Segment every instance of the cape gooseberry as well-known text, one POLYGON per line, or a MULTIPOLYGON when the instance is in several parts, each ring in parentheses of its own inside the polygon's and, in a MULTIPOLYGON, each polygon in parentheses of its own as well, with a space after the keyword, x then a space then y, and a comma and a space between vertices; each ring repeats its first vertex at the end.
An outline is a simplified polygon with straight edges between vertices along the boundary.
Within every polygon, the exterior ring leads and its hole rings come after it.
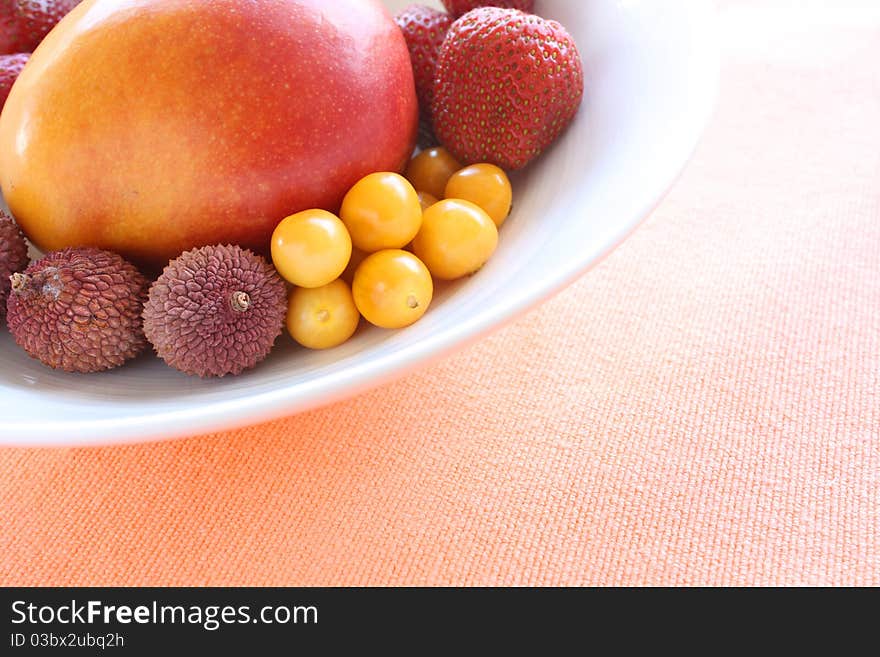
POLYGON ((135 267, 116 254, 93 248, 77 248, 54 252, 33 263, 22 273, 12 274, 8 307, 7 323, 15 341, 30 355, 50 367, 70 372, 89 373, 115 368, 140 354, 147 345, 142 328, 141 314, 149 282, 135 267))
POLYGON ((262 257, 238 246, 219 245, 190 250, 169 263, 158 280, 152 285, 144 311, 144 327, 146 335, 160 357, 169 365, 187 374, 203 377, 220 377, 230 374, 236 375, 255 366, 268 355, 283 328, 287 304, 286 284, 271 265, 262 257))

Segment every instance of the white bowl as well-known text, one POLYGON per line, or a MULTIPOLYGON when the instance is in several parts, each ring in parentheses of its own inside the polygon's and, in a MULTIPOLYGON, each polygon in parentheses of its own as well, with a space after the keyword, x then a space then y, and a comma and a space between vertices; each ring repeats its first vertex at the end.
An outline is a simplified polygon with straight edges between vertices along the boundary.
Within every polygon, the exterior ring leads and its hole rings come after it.
MULTIPOLYGON (((514 179, 515 211, 504 227, 497 256, 476 276, 442 290, 424 319, 409 329, 393 332, 365 327, 349 344, 330 352, 310 352, 296 347, 285 334, 268 360, 242 377, 203 381, 179 374, 150 354, 114 372, 90 375, 74 375, 48 370, 21 351, 5 330, 0 331, 0 444, 34 446, 105 444, 169 438, 231 428, 291 414, 348 397, 399 376, 494 330, 568 285, 620 243, 659 202, 686 163, 713 108, 717 91, 718 61, 711 12, 706 3, 693 0, 654 2, 643 0, 538 0, 537 13, 559 20, 575 36, 586 64, 587 98, 574 124, 547 154, 514 179)), ((408 3, 391 1, 394 10, 408 3)))

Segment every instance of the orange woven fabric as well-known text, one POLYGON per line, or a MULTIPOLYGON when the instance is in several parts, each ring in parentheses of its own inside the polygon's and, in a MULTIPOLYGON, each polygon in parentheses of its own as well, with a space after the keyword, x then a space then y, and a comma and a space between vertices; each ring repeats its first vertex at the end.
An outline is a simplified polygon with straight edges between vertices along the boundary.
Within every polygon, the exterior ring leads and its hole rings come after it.
POLYGON ((346 403, 244 430, 167 443, 117 448, 56 450, 0 449, 0 584, 59 585, 669 584, 880 584, 880 68, 880 11, 869 2, 847 9, 831 2, 807 11, 800 2, 727 3, 721 9, 724 84, 717 114, 685 176, 649 221, 613 256, 573 287, 503 331, 430 369, 346 403))

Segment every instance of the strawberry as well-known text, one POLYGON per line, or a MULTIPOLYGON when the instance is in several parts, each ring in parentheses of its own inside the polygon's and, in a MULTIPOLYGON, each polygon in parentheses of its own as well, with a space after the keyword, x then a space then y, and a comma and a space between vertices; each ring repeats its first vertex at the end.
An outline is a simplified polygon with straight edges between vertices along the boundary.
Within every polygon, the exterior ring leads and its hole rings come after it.
POLYGON ((457 18, 470 11, 476 8, 488 6, 517 9, 529 13, 533 13, 535 0, 443 0, 444 5, 451 15, 457 18))
POLYGON ((411 5, 399 13, 395 18, 404 35, 410 53, 416 85, 416 89, 423 122, 430 123, 430 110, 433 99, 433 90, 437 56, 445 38, 447 32, 453 21, 452 17, 444 12, 423 6, 411 5))
POLYGON ((0 0, 0 54, 23 52, 32 52, 55 25, 82 0, 0 0))
POLYGON ((25 53, 10 55, 0 55, 0 111, 4 105, 10 92, 13 84, 29 59, 30 55, 25 53))
POLYGON ((435 79, 434 100, 432 111, 435 132, 440 141, 463 163, 490 162, 509 170, 522 168, 554 142, 573 119, 583 98, 584 78, 582 63, 574 40, 559 23, 516 10, 486 7, 470 11, 453 24, 440 51, 435 79))

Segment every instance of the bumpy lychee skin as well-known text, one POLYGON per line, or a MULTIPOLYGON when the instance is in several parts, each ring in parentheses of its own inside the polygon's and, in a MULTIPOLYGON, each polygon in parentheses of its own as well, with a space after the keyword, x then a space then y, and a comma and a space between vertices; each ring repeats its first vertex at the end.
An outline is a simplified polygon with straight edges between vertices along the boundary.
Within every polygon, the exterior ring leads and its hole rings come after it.
POLYGON ((12 274, 12 287, 7 304, 9 329, 18 344, 30 355, 50 367, 70 372, 89 373, 112 369, 139 355, 147 346, 142 327, 141 313, 148 288, 148 281, 135 267, 114 253, 90 248, 56 251, 33 263, 22 273, 12 274))
POLYGON ((491 162, 507 170, 520 169, 537 157, 557 139, 576 116, 584 94, 584 76, 581 58, 573 38, 559 23, 513 9, 486 7, 470 11, 453 23, 440 50, 436 72, 432 115, 435 133, 442 144, 462 162, 491 162))
POLYGON ((22 270, 28 265, 28 249, 24 236, 13 221, 6 213, 0 211, 0 321, 6 317, 6 302, 11 286, 10 276, 14 273, 22 270))
POLYGON ((158 280, 151 286, 144 310, 144 327, 146 335, 160 357, 169 365, 187 374, 204 378, 238 374, 257 365, 268 355, 283 328, 287 304, 286 285, 273 267, 263 258, 241 247, 219 245, 190 250, 169 263, 158 280))
POLYGON ((443 0, 443 3, 449 13, 457 18, 470 11, 476 8, 487 6, 491 6, 516 9, 530 13, 534 11, 535 0, 443 0))

